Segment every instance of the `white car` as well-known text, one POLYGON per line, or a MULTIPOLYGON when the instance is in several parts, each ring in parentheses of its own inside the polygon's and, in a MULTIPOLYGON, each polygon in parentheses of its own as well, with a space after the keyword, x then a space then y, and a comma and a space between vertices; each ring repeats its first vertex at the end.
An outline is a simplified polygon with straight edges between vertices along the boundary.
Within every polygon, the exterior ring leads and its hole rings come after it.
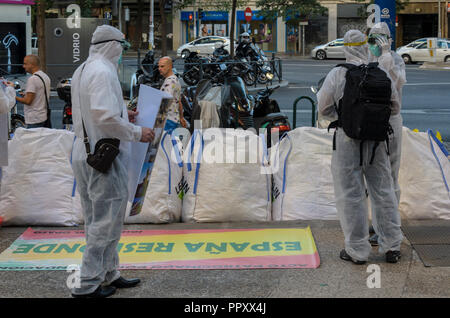
POLYGON ((345 58, 343 40, 343 38, 341 38, 321 45, 317 46, 312 50, 311 51, 311 57, 319 60, 323 60, 329 58, 335 58, 340 59, 345 58))
POLYGON ((177 56, 181 56, 184 60, 190 53, 195 51, 201 55, 206 55, 214 53, 216 43, 220 43, 225 44, 225 48, 229 53, 230 47, 230 42, 229 38, 225 37, 213 36, 205 36, 207 37, 202 37, 195 40, 191 42, 185 44, 179 47, 177 51, 177 56))
MULTIPOLYGON (((405 46, 399 47, 396 51, 403 59, 406 64, 418 62, 433 62, 434 58, 430 56, 429 50, 427 46, 427 38, 423 38, 412 42, 405 46)), ((437 45, 436 54, 437 62, 445 62, 450 61, 450 40, 446 39, 439 38, 437 45)))

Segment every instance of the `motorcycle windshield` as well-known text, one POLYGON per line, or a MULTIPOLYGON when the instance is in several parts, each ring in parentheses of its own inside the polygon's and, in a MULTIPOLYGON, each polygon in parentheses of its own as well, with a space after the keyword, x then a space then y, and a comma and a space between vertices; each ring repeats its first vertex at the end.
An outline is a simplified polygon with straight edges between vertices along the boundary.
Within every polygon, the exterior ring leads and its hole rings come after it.
POLYGON ((248 98, 245 85, 242 78, 235 76, 225 79, 225 86, 229 89, 226 89, 223 98, 223 100, 230 103, 237 102, 241 106, 249 112, 251 104, 248 98))

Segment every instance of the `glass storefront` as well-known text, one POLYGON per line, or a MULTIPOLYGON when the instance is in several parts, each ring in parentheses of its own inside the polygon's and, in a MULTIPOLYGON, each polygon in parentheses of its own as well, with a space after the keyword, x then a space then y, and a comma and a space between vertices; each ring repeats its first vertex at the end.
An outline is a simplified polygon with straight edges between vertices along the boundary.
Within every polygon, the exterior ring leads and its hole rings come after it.
POLYGON ((191 42, 196 38, 206 36, 228 36, 228 12, 214 11, 207 11, 202 13, 201 20, 198 19, 198 13, 195 14, 197 27, 196 30, 196 34, 194 34, 194 30, 193 11, 182 11, 181 14, 181 21, 183 21, 183 43, 191 42))
POLYGON ((300 35, 298 23, 293 24, 287 23, 286 26, 286 51, 291 53, 295 53, 299 52, 299 35, 300 35))
POLYGON ((252 38, 254 38, 256 42, 264 51, 269 52, 276 52, 276 20, 272 21, 267 21, 263 19, 257 15, 258 11, 253 11, 252 21, 248 24, 246 20, 245 22, 244 11, 237 11, 238 29, 237 39, 242 32, 248 32, 252 38))

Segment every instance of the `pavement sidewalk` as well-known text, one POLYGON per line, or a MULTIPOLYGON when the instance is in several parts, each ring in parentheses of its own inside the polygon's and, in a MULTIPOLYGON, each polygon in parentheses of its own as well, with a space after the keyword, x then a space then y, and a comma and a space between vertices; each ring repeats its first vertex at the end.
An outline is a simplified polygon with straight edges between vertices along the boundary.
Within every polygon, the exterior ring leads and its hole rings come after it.
MULTIPOLYGON (((240 228, 291 228, 311 226, 312 231, 320 257, 321 265, 316 269, 253 269, 231 270, 129 270, 121 271, 125 278, 137 277, 142 279, 142 283, 135 288, 119 290, 113 297, 120 298, 142 298, 146 297, 161 298, 203 298, 207 297, 222 298, 280 298, 323 297, 366 298, 416 297, 420 298, 435 297, 450 297, 450 267, 425 267, 405 237, 401 247, 402 257, 398 264, 389 264, 385 262, 384 255, 378 255, 374 249, 367 264, 358 266, 340 259, 338 254, 343 247, 344 238, 338 221, 284 221, 282 222, 250 223, 227 223, 193 224, 181 223, 162 225, 147 224, 143 225, 126 225, 123 229, 199 229, 212 228, 217 229, 240 228), (368 288, 367 281, 372 272, 368 266, 375 263, 380 268, 381 288, 368 288)), ((12 297, 16 298, 31 297, 71 297, 66 283, 69 274, 64 271, 0 271, 0 297, 12 297)), ((27 229, 24 227, 2 227, 0 231, 0 253, 8 247, 27 229)), ((438 225, 441 221, 420 221, 429 225, 438 225)), ((75 228, 50 228, 32 227, 36 229, 83 229, 83 227, 75 228)))

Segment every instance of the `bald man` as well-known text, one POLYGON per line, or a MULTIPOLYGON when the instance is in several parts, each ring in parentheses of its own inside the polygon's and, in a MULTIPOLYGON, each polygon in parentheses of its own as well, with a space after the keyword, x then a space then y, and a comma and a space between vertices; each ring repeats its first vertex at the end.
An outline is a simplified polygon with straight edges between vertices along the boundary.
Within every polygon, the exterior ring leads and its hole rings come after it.
POLYGON ((22 97, 16 97, 17 102, 24 104, 24 108, 25 122, 28 128, 47 127, 47 101, 50 97, 50 89, 51 83, 50 79, 40 68, 40 61, 38 57, 34 55, 27 55, 24 59, 23 67, 27 73, 33 74, 28 78, 26 86, 25 94, 22 94, 22 97))
POLYGON ((183 116, 183 110, 180 98, 181 92, 181 86, 177 76, 173 74, 173 63, 171 58, 167 56, 160 58, 158 63, 158 67, 160 74, 166 79, 160 89, 170 94, 174 99, 169 108, 166 124, 164 130, 171 132, 175 129, 180 126, 185 127, 187 126, 183 116))

